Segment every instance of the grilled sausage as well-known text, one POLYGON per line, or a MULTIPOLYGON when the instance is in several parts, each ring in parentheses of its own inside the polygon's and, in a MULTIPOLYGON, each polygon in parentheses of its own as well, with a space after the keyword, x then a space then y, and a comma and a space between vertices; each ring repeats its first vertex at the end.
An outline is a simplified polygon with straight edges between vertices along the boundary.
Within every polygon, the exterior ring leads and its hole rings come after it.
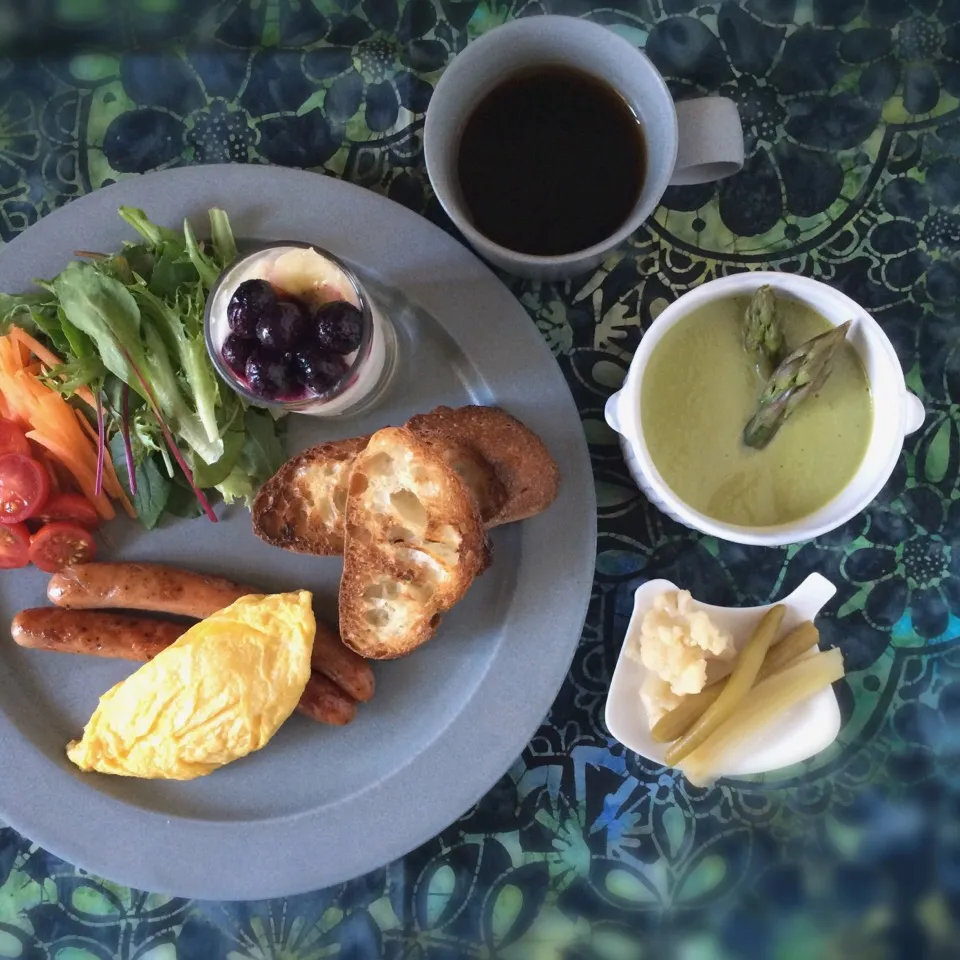
MULTIPOLYGON (((89 610, 106 607, 176 614, 203 619, 245 595, 262 593, 257 588, 237 584, 224 579, 161 565, 136 563, 88 563, 66 568, 52 577, 48 587, 48 598, 57 606, 77 610, 89 610)), ((334 631, 318 622, 312 663, 313 669, 331 679, 354 699, 363 702, 370 700, 374 692, 374 674, 367 661, 344 645, 334 631)))
POLYGON ((368 661, 345 646, 336 632, 324 624, 317 621, 312 660, 313 670, 323 674, 345 691, 356 701, 367 702, 373 697, 375 685, 374 675, 368 661))
POLYGON ((347 725, 354 719, 356 714, 356 703, 328 678, 314 671, 311 675, 298 705, 298 711, 319 722, 334 725, 347 725))
MULTIPOLYGON (((246 586, 216 577, 152 563, 82 563, 54 574, 47 589, 47 597, 58 606, 73 610, 90 610, 105 607, 127 610, 145 610, 155 613, 173 613, 202 620, 248 594, 263 592, 254 587, 246 586)), ((370 664, 343 644, 335 631, 319 623, 313 649, 313 669, 328 677, 354 699, 364 703, 373 696, 374 680, 370 664)))
POLYGON ((101 608, 129 609, 180 615, 203 619, 224 608, 243 596, 263 592, 251 587, 237 584, 226 579, 157 564, 131 563, 87 563, 68 567, 51 577, 47 593, 49 600, 59 607, 87 610, 101 608))
POLYGON ((21 646, 34 649, 137 661, 148 661, 180 637, 188 629, 184 625, 169 621, 98 611, 72 611, 55 608, 36 608, 23 610, 14 617, 11 627, 12 638, 21 646))
MULTIPOLYGON (((11 626, 12 638, 21 646, 33 649, 136 661, 150 660, 182 635, 188 627, 171 621, 96 611, 78 611, 55 608, 25 609, 15 616, 11 626)), ((326 677, 313 671, 297 707, 300 712, 321 723, 345 725, 355 718, 356 705, 352 698, 326 677)))

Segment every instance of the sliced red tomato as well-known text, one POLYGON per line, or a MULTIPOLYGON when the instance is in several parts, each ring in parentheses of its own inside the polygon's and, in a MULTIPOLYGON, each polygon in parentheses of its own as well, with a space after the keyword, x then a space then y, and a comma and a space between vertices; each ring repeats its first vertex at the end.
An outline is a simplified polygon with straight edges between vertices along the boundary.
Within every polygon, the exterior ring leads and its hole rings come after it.
POLYGON ((54 573, 69 565, 92 561, 96 553, 96 546, 92 532, 75 523, 55 521, 45 525, 30 539, 29 559, 38 568, 49 573, 54 573))
POLYGON ((52 495, 37 517, 45 521, 67 521, 76 523, 86 527, 96 527, 99 523, 99 516, 93 504, 84 495, 73 493, 58 493, 52 495))
POLYGON ((7 453, 0 456, 0 523, 7 524, 21 522, 37 514, 46 504, 50 491, 50 479, 44 467, 33 458, 17 453, 7 453))
POLYGON ((30 537, 29 532, 23 523, 7 524, 0 526, 0 569, 14 569, 24 567, 29 561, 30 537))
POLYGON ((27 456, 31 456, 31 448, 23 430, 14 423, 8 420, 0 419, 0 454, 11 453, 18 453, 27 456))

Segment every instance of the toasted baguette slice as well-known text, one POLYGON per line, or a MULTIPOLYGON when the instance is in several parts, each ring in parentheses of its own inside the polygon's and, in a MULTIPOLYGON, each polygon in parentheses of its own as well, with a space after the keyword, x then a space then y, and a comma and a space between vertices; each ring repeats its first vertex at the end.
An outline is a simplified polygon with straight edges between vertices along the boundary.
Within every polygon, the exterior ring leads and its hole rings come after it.
POLYGON ((342 641, 360 655, 373 659, 393 659, 410 653, 433 636, 443 613, 460 600, 474 579, 488 565, 489 555, 483 525, 475 500, 459 475, 447 464, 437 447, 403 428, 387 428, 375 433, 364 451, 354 461, 346 504, 344 569, 339 594, 339 616, 342 641))
POLYGON ((343 525, 348 482, 354 459, 366 446, 369 438, 365 436, 322 444, 309 448, 285 463, 276 474, 261 487, 252 507, 253 528, 256 535, 272 545, 296 552, 317 555, 341 555, 344 548, 343 525))
POLYGON ((539 437, 518 420, 498 407, 473 405, 456 408, 439 407, 429 413, 414 416, 405 425, 419 437, 443 443, 454 441, 474 449, 479 456, 491 466, 506 490, 506 497, 499 511, 484 519, 488 528, 527 519, 545 510, 558 496, 561 471, 539 437))
MULTIPOLYGON (((341 555, 344 543, 343 523, 348 481, 354 458, 368 444, 368 436, 317 445, 303 452, 286 463, 260 490, 252 508, 253 528, 256 535, 272 545, 297 552, 319 555, 341 555)), ((491 517, 499 513, 506 499, 506 490, 492 469, 471 446, 451 441, 441 446, 441 454, 467 484, 476 501, 482 518, 491 517)))

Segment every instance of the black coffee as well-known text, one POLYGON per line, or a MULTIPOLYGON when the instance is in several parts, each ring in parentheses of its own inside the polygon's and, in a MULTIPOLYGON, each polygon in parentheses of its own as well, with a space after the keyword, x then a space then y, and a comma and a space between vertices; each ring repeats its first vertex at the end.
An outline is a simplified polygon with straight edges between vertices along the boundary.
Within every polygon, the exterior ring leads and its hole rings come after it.
POLYGON ((558 255, 576 252, 606 239, 622 225, 636 204, 646 173, 646 150, 640 122, 620 94, 606 83, 580 70, 564 67, 543 67, 522 71, 508 78, 481 101, 468 120, 459 145, 458 174, 463 197, 475 227, 491 240, 514 251, 536 255, 558 255))

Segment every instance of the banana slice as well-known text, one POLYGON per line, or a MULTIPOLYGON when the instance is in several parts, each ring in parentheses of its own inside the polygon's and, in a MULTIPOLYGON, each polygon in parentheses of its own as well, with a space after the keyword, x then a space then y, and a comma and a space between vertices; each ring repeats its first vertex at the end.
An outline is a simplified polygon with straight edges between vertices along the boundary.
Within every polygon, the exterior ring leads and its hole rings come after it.
POLYGON ((313 303, 322 303, 338 300, 346 300, 359 307, 352 285, 339 267, 313 250, 296 248, 281 254, 270 266, 266 279, 275 286, 294 296, 313 303))

